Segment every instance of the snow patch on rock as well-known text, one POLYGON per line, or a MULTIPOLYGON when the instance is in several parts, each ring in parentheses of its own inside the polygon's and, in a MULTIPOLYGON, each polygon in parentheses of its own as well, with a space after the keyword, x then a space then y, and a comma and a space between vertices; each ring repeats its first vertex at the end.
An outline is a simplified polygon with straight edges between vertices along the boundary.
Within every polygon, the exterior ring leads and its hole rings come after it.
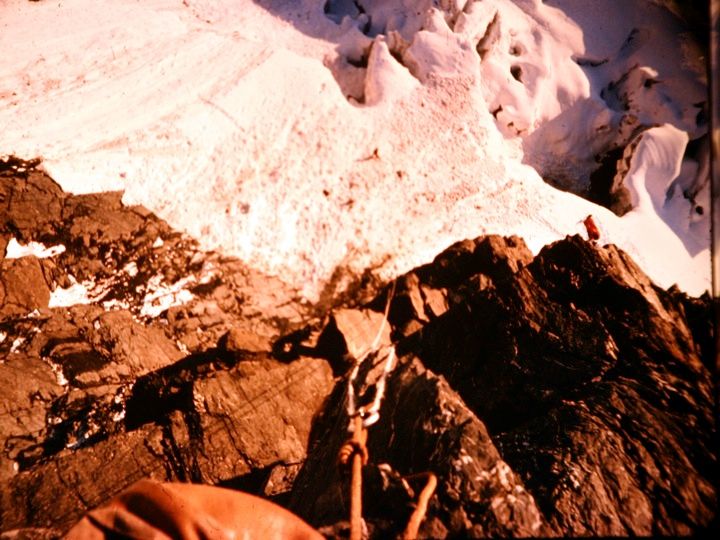
POLYGON ((60 244, 48 247, 41 243, 32 241, 25 245, 21 244, 13 236, 9 241, 5 249, 5 259, 16 259, 22 257, 31 255, 40 258, 46 258, 56 256, 66 251, 65 246, 60 244))

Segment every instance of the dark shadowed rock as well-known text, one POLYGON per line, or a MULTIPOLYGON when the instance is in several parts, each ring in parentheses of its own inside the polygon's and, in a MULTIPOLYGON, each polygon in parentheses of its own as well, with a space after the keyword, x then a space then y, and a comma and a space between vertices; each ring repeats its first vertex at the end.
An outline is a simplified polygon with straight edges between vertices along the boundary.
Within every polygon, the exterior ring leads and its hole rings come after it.
POLYGON ((487 275, 492 281, 507 279, 532 261, 532 256, 523 239, 516 236, 504 237, 497 235, 486 235, 473 240, 465 240, 452 245, 435 258, 433 263, 418 268, 417 272, 423 280, 435 287, 454 287, 462 284, 469 278, 478 274, 487 275))
POLYGON ((115 432, 105 431, 86 441, 74 440, 6 480, 0 490, 0 521, 5 529, 23 528, 30 524, 67 530, 84 512, 101 504, 139 479, 146 477, 217 484, 234 482, 255 470, 266 470, 274 483, 267 488, 274 495, 284 492, 281 469, 292 475, 291 469, 304 460, 312 419, 331 388, 332 378, 327 362, 317 359, 304 359, 288 364, 261 357, 223 369, 210 361, 182 362, 140 378, 127 399, 127 416, 114 414, 100 404, 94 404, 95 423, 116 422, 115 432))
MULTIPOLYGON (((369 428, 368 447, 373 465, 365 468, 364 516, 378 538, 401 532, 409 516, 409 496, 388 480, 380 481, 376 478, 391 476, 393 470, 405 476, 430 471, 439 476, 440 482, 426 525, 453 536, 543 535, 543 521, 532 497, 524 488, 521 482, 499 455, 484 426, 442 378, 423 368, 417 360, 406 359, 393 373, 388 383, 387 398, 382 406, 380 423, 369 428)), ((347 437, 342 386, 338 386, 328 404, 326 416, 314 427, 318 436, 312 443, 315 449, 298 476, 290 508, 317 526, 326 526, 348 518, 347 481, 335 464, 341 446, 347 437)))
POLYGON ((695 342, 684 315, 670 294, 657 288, 624 253, 613 246, 599 247, 574 236, 546 247, 529 266, 492 288, 480 291, 425 328, 416 346, 422 360, 432 369, 444 374, 480 418, 484 420, 508 463, 524 480, 557 534, 687 534, 707 526, 716 511, 714 430, 711 376, 699 358, 700 348, 695 342))
POLYGON ((698 347, 701 359, 711 373, 717 369, 716 362, 716 315, 713 310, 713 301, 708 291, 699 297, 691 297, 680 291, 677 287, 673 286, 668 291, 670 299, 674 300, 674 306, 677 311, 684 311, 688 326, 698 347))
POLYGON ((53 458, 37 465, 29 470, 20 472, 0 488, 0 522, 6 531, 30 526, 52 528, 65 531, 88 510, 101 504, 135 481, 148 476, 165 477, 162 441, 162 429, 156 426, 150 426, 113 439, 100 440, 91 446, 65 450, 53 458))
MULTIPOLYGON (((433 263, 398 278, 391 316, 395 336, 413 334, 396 345, 408 358, 419 355, 412 368, 400 367, 390 379, 380 423, 370 429, 371 466, 366 467, 368 528, 375 536, 397 532, 409 496, 395 493, 396 505, 387 500, 388 481, 372 484, 379 463, 387 461, 391 470, 407 475, 427 468, 437 473, 441 484, 426 523, 436 535, 667 535, 690 534, 709 527, 717 508, 712 385, 703 361, 712 333, 704 301, 657 288, 624 253, 613 246, 600 247, 574 236, 546 247, 531 263, 524 262, 497 274, 478 274, 447 262, 468 256, 482 241, 459 243, 436 259, 439 274, 433 276, 433 263), (533 507, 538 514, 504 510, 487 488, 481 489, 471 481, 453 479, 457 469, 446 464, 481 463, 469 478, 486 479, 491 469, 506 471, 530 499, 522 503, 523 511, 533 507), (423 429, 441 422, 422 420, 449 399, 444 391, 417 393, 421 372, 428 379, 436 378, 420 362, 445 376, 462 397, 448 418, 475 418, 478 428, 446 426, 456 439, 436 428, 424 440, 423 429), (447 310, 430 316, 421 284, 446 285, 447 310), (492 465, 497 446, 502 465, 492 465), (472 445, 481 441, 488 443, 481 452, 472 445)), ((347 514, 346 488, 340 475, 328 465, 344 440, 343 387, 337 387, 328 406, 328 416, 316 425, 317 443, 296 483, 292 506, 311 522, 338 533, 347 514)), ((388 287, 371 305, 379 311, 387 296, 388 287)))

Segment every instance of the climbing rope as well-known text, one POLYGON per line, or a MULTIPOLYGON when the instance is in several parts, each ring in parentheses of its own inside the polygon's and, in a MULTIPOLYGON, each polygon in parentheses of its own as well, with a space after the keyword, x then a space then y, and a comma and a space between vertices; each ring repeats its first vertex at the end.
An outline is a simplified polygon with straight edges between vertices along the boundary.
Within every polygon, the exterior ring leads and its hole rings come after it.
MULTIPOLYGON (((388 377, 395 367, 396 353, 394 345, 386 346, 381 352, 380 343, 385 326, 388 322, 389 311, 395 290, 395 282, 393 282, 387 298, 382 322, 376 336, 371 345, 356 361, 348 379, 347 396, 347 412, 349 420, 348 430, 352 433, 352 438, 345 442, 339 451, 338 460, 342 466, 351 468, 350 491, 350 540, 362 540, 362 467, 368 463, 369 453, 366 446, 367 438, 367 428, 376 423, 380 417, 380 407, 384 394, 388 377), (366 406, 358 407, 356 401, 355 383, 362 365, 370 359, 382 358, 381 354, 385 355, 383 369, 375 385, 375 394, 371 403, 366 406)), ((437 477, 432 473, 420 473, 409 478, 426 478, 426 484, 420 493, 414 510, 402 535, 403 540, 411 540, 417 538, 418 531, 427 511, 427 507, 437 485, 437 477)), ((405 483, 409 491, 413 493, 406 481, 405 483)))
POLYGON ((347 413, 349 420, 348 430, 352 433, 352 438, 343 445, 339 453, 339 461, 342 466, 351 465, 350 497, 350 540, 362 540, 362 468, 368 461, 369 456, 366 445, 367 437, 367 428, 378 421, 381 402, 384 395, 387 377, 394 367, 395 353, 394 346, 390 345, 387 349, 387 354, 383 370, 375 386, 375 395, 369 407, 358 407, 356 401, 355 383, 361 366, 369 359, 378 357, 382 335, 388 322, 389 311, 395 289, 395 282, 393 282, 387 298, 383 318, 377 333, 369 348, 357 359, 348 379, 347 394, 347 413))
POLYGON ((369 456, 366 446, 367 432, 363 425, 362 416, 358 415, 354 419, 355 427, 352 439, 348 440, 341 448, 339 455, 339 461, 341 465, 346 467, 350 464, 351 470, 350 493, 350 540, 361 540, 362 536, 362 467, 368 462, 369 456))
MULTIPOLYGON (((353 437, 342 446, 339 453, 339 464, 344 467, 351 466, 350 496, 350 540, 362 540, 362 467, 369 462, 369 453, 366 446, 367 438, 367 431, 363 425, 362 417, 358 414, 354 419, 354 428, 353 437)), ((401 536, 402 540, 415 540, 418 535, 419 528, 426 514, 429 502, 433 495, 437 485, 437 476, 431 472, 412 475, 403 479, 404 484, 410 493, 414 496, 414 492, 406 481, 416 479, 425 479, 425 485, 419 493, 415 507, 401 536)))
POLYGON ((437 486, 437 478, 435 474, 429 472, 425 473, 420 473, 407 478, 405 480, 412 478, 426 478, 426 484, 419 494, 415 509, 412 514, 409 520, 405 530, 401 536, 402 540, 413 540, 417 538, 419 528, 426 514, 428 504, 437 486))

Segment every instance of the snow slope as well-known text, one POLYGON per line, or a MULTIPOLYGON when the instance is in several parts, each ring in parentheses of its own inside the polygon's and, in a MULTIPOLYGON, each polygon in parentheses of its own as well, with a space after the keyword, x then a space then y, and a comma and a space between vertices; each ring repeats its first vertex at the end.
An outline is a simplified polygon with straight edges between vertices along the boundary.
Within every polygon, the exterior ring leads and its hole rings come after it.
POLYGON ((650 52, 656 39, 677 39, 677 24, 667 13, 640 0, 632 13, 646 13, 646 42, 629 52, 623 46, 637 21, 625 16, 627 2, 608 2, 603 11, 593 2, 554 1, 556 8, 531 0, 364 0, 364 14, 351 1, 143 0, 33 2, 0 0, 0 153, 43 158, 46 169, 64 189, 75 193, 123 189, 125 203, 142 204, 209 247, 240 257, 256 269, 279 276, 310 300, 316 299, 338 267, 358 271, 372 265, 385 278, 425 262, 453 241, 486 233, 518 234, 536 251, 548 242, 583 230, 580 220, 593 213, 606 241, 618 244, 663 288, 676 283, 691 294, 700 294, 710 286, 709 223, 693 210, 706 192, 699 192, 691 204, 677 188, 666 201, 662 189, 697 176, 702 164, 685 157, 685 145, 703 131, 692 119, 703 82, 677 55, 650 52), (634 102, 639 124, 659 125, 637 142, 625 180, 638 206, 622 218, 578 196, 550 187, 537 172, 560 171, 582 183, 598 150, 631 141, 630 118, 598 95, 629 63, 643 69, 619 99, 634 102), (653 84, 656 102, 644 95, 631 99, 654 72, 673 84, 653 84), (613 58, 600 71, 579 65, 577 58, 613 58))

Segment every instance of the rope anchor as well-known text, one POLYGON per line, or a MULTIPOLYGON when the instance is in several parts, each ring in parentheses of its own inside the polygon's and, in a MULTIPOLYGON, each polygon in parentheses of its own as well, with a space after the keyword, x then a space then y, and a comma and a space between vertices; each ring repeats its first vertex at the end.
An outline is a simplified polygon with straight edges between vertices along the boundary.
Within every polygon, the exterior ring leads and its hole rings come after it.
MULTIPOLYGON (((338 462, 342 466, 351 468, 350 491, 350 540, 362 540, 362 467, 369 462, 369 453, 366 445, 367 439, 367 429, 380 420, 380 408, 389 375, 395 367, 396 353, 394 345, 381 348, 380 342, 384 328, 387 323, 391 303, 395 289, 395 282, 393 282, 387 298, 383 319, 376 336, 368 350, 357 359, 348 379, 347 394, 347 413, 349 420, 348 431, 352 432, 352 437, 342 445, 338 455, 338 462), (356 395, 355 383, 362 365, 369 361, 382 358, 385 353, 383 368, 375 384, 375 394, 372 401, 369 405, 358 407, 356 395)), ((432 473, 421 473, 410 478, 426 478, 426 484, 418 496, 415 508, 402 535, 403 540, 411 540, 417 538, 419 527, 426 514, 428 504, 436 488, 438 478, 432 473)), ((410 493, 414 492, 408 486, 410 493)))
POLYGON ((348 430, 352 433, 352 438, 345 443, 340 450, 338 460, 340 464, 351 466, 350 498, 350 540, 362 540, 362 466, 368 463, 369 455, 366 445, 368 428, 379 420, 380 416, 379 412, 385 389, 387 377, 395 365, 395 348, 391 344, 387 349, 387 354, 382 372, 375 386, 375 395, 371 404, 366 407, 358 407, 355 388, 354 384, 357 378, 361 367, 368 359, 377 358, 380 351, 380 343, 384 329, 388 322, 389 311, 395 288, 394 281, 387 298, 382 322, 374 339, 368 350, 357 359, 348 379, 347 394, 347 413, 349 420, 348 430))

